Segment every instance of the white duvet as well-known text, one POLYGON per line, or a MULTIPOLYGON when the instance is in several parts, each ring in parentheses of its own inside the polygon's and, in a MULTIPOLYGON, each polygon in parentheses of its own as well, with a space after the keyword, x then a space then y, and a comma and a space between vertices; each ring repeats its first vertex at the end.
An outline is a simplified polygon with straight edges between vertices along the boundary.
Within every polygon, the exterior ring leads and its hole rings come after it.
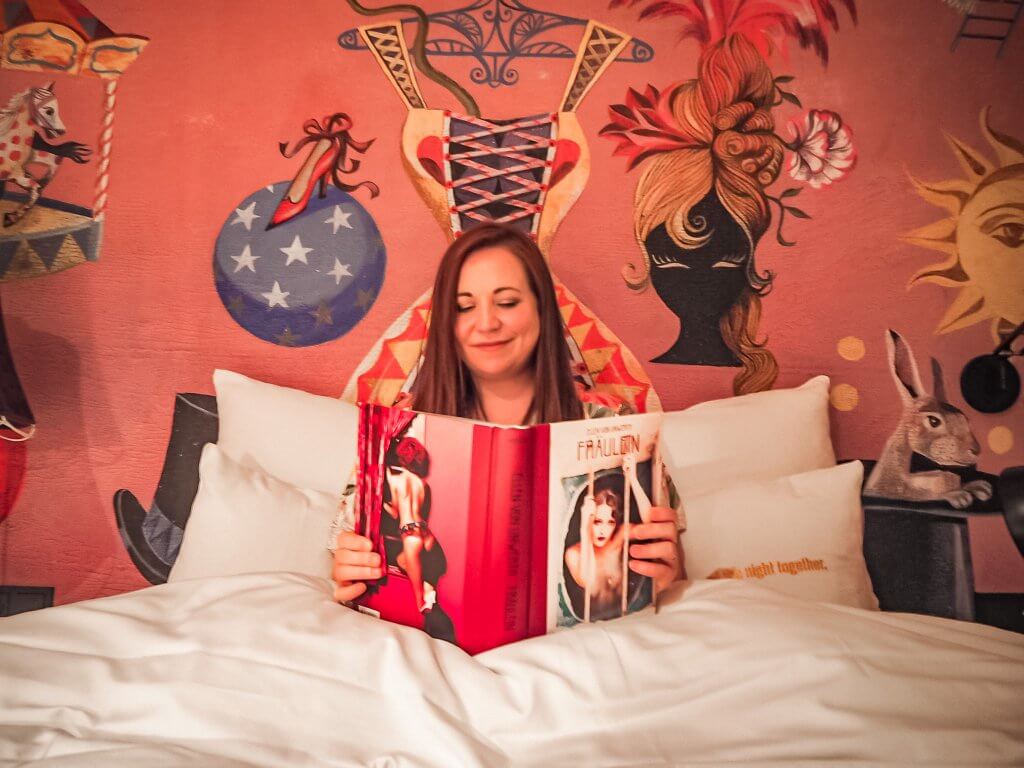
POLYGON ((741 581, 697 582, 660 611, 534 639, 473 657, 420 633, 356 613, 331 602, 329 582, 292 574, 260 574, 172 583, 123 595, 0 619, 0 763, 81 766, 317 766, 639 766, 752 762, 777 765, 882 764, 1024 765, 1024 636, 968 623, 802 602, 741 581))

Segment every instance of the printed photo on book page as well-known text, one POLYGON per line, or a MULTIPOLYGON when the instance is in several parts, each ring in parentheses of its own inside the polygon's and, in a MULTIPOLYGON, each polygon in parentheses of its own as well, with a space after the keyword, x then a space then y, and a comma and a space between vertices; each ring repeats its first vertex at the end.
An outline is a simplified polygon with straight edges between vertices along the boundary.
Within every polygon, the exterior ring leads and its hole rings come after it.
POLYGON ((660 412, 607 419, 560 423, 550 425, 547 608, 548 631, 581 623, 612 619, 644 609, 653 602, 653 581, 630 570, 627 564, 630 543, 642 543, 630 535, 633 526, 648 521, 650 506, 666 504, 665 473, 659 449, 660 412))

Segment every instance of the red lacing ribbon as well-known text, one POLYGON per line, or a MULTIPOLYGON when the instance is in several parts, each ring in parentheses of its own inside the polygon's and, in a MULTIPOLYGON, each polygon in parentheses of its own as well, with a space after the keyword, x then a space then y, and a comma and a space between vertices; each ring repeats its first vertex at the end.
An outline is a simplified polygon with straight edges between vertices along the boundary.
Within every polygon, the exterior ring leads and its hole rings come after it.
POLYGON ((481 118, 470 116, 457 116, 459 120, 482 129, 472 133, 447 138, 469 148, 465 151, 447 154, 445 158, 449 179, 452 177, 450 163, 457 162, 479 173, 450 182, 452 190, 460 188, 477 195, 477 200, 455 203, 453 191, 449 191, 450 213, 464 215, 477 221, 511 222, 542 212, 547 189, 546 179, 540 183, 519 173, 550 167, 551 157, 541 159, 529 156, 524 152, 542 147, 548 149, 548 157, 554 144, 553 136, 539 136, 527 133, 524 129, 554 124, 554 115, 525 120, 505 125, 498 125, 481 118), (486 216, 474 210, 495 202, 504 202, 519 209, 499 218, 486 216), (493 168, 472 158, 505 154, 521 163, 508 168, 493 168), (476 185, 480 182, 496 178, 506 178, 519 187, 497 194, 476 185), (482 139, 498 136, 504 133, 509 133, 524 143, 496 148, 483 143, 482 139), (534 193, 538 194, 537 203, 528 202, 518 199, 534 193))

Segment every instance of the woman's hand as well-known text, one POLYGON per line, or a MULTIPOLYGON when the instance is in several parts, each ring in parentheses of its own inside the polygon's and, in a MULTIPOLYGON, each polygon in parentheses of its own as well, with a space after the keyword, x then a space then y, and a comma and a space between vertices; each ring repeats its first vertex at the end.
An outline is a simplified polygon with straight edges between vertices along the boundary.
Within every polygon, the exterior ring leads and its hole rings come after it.
POLYGON ((630 525, 630 540, 645 540, 643 544, 632 543, 629 548, 629 568, 635 572, 650 577, 654 580, 656 592, 661 592, 675 582, 680 580, 684 577, 683 556, 678 540, 677 514, 673 508, 652 506, 648 523, 630 525))
POLYGON ((373 552, 370 539, 351 532, 343 532, 338 535, 334 557, 334 564, 332 576, 335 583, 334 599, 339 602, 348 602, 362 595, 367 586, 365 580, 379 579, 383 573, 379 553, 373 552))

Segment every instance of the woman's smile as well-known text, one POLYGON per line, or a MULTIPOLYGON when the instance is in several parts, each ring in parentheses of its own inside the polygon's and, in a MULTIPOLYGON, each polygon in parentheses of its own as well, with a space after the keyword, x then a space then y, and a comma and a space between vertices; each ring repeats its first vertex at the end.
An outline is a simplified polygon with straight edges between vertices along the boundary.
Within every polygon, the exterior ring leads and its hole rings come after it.
POLYGON ((521 261, 505 247, 482 248, 467 258, 461 269, 457 290, 457 308, 455 332, 461 357, 475 379, 502 382, 513 381, 529 374, 540 332, 540 323, 537 302, 521 261))

